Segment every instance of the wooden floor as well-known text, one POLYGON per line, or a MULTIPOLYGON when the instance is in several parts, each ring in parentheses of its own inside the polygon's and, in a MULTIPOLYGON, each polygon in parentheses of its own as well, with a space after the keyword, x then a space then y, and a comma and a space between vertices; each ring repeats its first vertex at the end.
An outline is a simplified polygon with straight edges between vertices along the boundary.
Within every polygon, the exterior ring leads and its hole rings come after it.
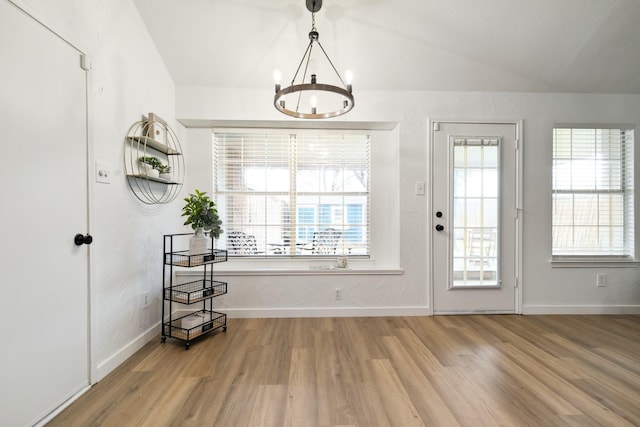
POLYGON ((557 316, 475 315, 455 316, 372 318, 230 319, 228 332, 218 332, 193 343, 187 352, 181 342, 171 339, 161 345, 159 337, 87 392, 51 422, 49 426, 383 426, 640 426, 640 316, 557 316))

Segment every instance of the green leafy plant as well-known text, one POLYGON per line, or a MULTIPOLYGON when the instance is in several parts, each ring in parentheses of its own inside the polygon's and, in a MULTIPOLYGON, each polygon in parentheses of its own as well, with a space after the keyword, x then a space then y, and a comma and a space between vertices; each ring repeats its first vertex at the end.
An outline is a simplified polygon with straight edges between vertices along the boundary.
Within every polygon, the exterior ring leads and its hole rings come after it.
POLYGON ((190 225, 195 230, 201 227, 206 231, 210 232, 212 236, 217 240, 223 232, 221 226, 222 222, 219 218, 215 203, 204 193, 195 188, 195 192, 184 199, 185 205, 182 210, 182 216, 187 217, 183 225, 190 225))
POLYGON ((161 164, 154 168, 158 170, 160 174, 166 174, 171 172, 171 166, 162 164, 161 164))
POLYGON ((140 158, 137 160, 141 163, 150 165, 153 169, 158 169, 159 166, 162 166, 162 162, 157 158, 152 156, 145 156, 140 158))

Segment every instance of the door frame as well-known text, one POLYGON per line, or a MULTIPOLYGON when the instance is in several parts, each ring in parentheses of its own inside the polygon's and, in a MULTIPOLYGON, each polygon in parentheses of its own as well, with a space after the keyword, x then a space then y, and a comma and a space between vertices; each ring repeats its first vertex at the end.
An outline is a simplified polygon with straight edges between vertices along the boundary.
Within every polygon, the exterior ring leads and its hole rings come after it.
POLYGON ((514 312, 522 315, 523 280, 522 282, 523 230, 523 153, 524 149, 523 138, 523 119, 505 120, 440 119, 427 118, 428 137, 427 164, 429 168, 428 178, 430 184, 427 189, 428 193, 427 208, 428 248, 425 259, 428 268, 427 283, 427 290, 429 297, 429 305, 428 309, 429 315, 434 316, 434 300, 435 294, 434 289, 435 283, 433 263, 435 222, 432 215, 434 202, 433 198, 435 181, 434 176, 435 163, 434 152, 435 131, 440 123, 489 125, 498 124, 514 125, 516 129, 516 148, 515 153, 516 205, 513 210, 515 225, 514 247, 516 252, 514 269, 515 273, 515 303, 514 312))

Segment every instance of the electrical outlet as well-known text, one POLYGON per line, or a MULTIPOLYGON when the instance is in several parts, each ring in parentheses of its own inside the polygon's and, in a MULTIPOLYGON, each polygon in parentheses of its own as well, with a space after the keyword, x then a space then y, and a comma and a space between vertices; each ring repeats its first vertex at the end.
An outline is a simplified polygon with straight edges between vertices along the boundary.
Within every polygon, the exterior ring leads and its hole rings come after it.
POLYGON ((342 289, 340 288, 335 288, 335 300, 341 300, 342 298, 342 289))
POLYGON ((149 307, 150 301, 150 292, 148 291, 146 291, 141 294, 141 296, 142 308, 145 309, 149 307))
POLYGON ((603 273, 597 273, 596 276, 596 286, 599 287, 603 287, 607 286, 607 274, 603 273))

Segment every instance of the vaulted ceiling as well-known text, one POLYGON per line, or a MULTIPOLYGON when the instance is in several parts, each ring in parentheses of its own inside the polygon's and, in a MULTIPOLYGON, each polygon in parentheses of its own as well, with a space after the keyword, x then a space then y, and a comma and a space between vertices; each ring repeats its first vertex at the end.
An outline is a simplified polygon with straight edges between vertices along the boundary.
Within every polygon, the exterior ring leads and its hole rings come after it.
MULTIPOLYGON (((516 91, 521 92, 640 93, 640 0, 324 0, 322 9, 316 15, 316 25, 322 44, 339 71, 350 69, 354 72, 354 90, 516 91)), ((311 15, 306 8, 304 0, 134 0, 154 42, 177 86, 203 86, 237 88, 273 88, 273 69, 282 69, 285 82, 292 77, 306 47, 311 26, 311 15)))

